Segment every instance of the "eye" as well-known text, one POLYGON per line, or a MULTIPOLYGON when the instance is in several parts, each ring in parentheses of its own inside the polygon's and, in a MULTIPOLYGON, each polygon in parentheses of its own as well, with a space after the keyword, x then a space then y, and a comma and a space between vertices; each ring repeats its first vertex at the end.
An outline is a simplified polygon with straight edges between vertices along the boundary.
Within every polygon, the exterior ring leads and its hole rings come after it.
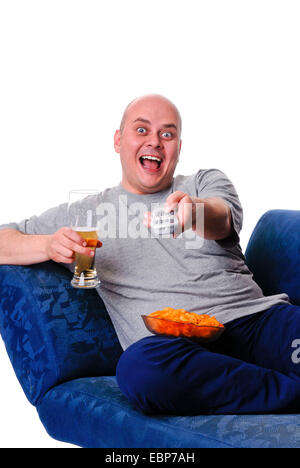
POLYGON ((139 134, 143 134, 146 133, 146 129, 142 127, 139 127, 137 130, 137 131, 139 134))
POLYGON ((162 133, 162 136, 165 138, 170 138, 174 135, 171 133, 172 132, 166 131, 162 133))

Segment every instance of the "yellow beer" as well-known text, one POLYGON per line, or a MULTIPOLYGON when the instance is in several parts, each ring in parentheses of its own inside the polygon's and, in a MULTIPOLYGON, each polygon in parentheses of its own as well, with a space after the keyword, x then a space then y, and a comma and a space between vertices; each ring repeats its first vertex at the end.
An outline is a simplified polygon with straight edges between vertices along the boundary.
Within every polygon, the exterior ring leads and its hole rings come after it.
POLYGON ((98 284, 97 273, 95 266, 95 255, 98 238, 96 228, 90 228, 79 227, 74 229, 86 242, 88 247, 94 251, 94 256, 85 255, 75 252, 75 268, 73 282, 72 281, 73 286, 80 287, 84 288, 95 287, 95 280, 98 284))

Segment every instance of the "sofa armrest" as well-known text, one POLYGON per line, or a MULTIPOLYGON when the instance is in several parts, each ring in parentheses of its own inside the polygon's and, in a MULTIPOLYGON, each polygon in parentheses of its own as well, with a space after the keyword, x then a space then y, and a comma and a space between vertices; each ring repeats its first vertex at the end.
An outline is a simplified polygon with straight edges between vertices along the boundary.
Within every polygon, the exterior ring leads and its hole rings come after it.
POLYGON ((300 290, 299 286, 300 278, 300 211, 296 210, 269 210, 259 220, 253 231, 248 243, 245 254, 246 262, 253 275, 255 280, 267 296, 282 293, 286 293, 293 304, 300 305, 300 290))
POLYGON ((0 266, 0 331, 17 377, 29 401, 35 405, 47 390, 57 384, 74 378, 115 374, 115 368, 122 351, 121 347, 103 302, 95 290, 76 290, 70 285, 71 273, 64 267, 53 262, 44 263, 30 266, 0 266))

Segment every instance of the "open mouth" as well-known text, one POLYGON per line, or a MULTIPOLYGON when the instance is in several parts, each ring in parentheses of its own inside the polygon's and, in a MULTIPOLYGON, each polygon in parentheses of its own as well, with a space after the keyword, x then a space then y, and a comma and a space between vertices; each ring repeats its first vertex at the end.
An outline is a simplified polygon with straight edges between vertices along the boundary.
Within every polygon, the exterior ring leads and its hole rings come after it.
POLYGON ((140 157, 139 160, 144 169, 145 169, 151 172, 155 172, 159 171, 162 161, 162 159, 158 157, 150 155, 144 155, 140 157))

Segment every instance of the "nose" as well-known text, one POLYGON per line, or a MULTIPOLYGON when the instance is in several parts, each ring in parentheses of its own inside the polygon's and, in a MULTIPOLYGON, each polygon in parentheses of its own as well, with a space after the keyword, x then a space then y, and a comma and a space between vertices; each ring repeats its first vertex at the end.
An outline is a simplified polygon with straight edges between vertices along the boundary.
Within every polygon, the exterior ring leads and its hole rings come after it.
POLYGON ((158 134, 153 133, 149 135, 146 146, 147 146, 159 149, 162 148, 162 142, 158 134))

